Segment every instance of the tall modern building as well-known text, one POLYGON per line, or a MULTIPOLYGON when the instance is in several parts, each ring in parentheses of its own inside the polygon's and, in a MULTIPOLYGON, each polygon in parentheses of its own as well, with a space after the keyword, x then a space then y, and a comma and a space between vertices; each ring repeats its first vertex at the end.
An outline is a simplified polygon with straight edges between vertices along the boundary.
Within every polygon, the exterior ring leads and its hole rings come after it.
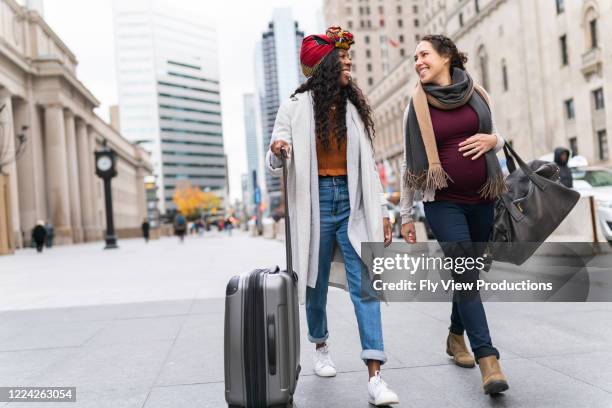
MULTIPOLYGON (((287 8, 274 10, 272 19, 257 46, 255 58, 257 89, 261 117, 263 157, 268 148, 278 108, 281 102, 290 96, 305 79, 301 71, 299 60, 299 51, 305 34, 298 29, 298 24, 292 17, 291 9, 287 8)), ((266 174, 266 185, 268 201, 268 208, 272 211, 279 207, 281 200, 280 179, 266 174)))
POLYGON ((175 209, 172 197, 178 181, 187 179, 195 186, 215 192, 223 198, 227 198, 227 176, 222 131, 217 42, 215 29, 204 23, 205 18, 193 10, 180 10, 181 2, 171 2, 164 0, 137 0, 125 1, 113 0, 115 34, 115 48, 121 133, 131 140, 138 142, 151 152, 158 188, 159 207, 162 212, 175 209))
POLYGON ((257 133, 255 103, 255 95, 251 93, 243 95, 244 115, 245 139, 247 154, 247 161, 246 194, 244 203, 248 212, 251 214, 254 212, 254 197, 255 181, 258 176, 259 168, 259 151, 257 143, 257 133))

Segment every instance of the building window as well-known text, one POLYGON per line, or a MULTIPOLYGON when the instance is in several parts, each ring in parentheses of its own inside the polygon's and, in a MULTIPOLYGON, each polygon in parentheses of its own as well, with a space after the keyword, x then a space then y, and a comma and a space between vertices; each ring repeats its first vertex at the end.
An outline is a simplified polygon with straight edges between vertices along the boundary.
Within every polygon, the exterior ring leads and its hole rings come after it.
POLYGON ((370 8, 368 5, 366 8, 366 14, 369 15, 370 15, 370 8))
POLYGON ((371 57, 371 51, 368 49, 366 49, 366 57, 369 58, 371 57))
POLYGON ((418 42, 420 41, 420 36, 421 35, 417 34, 415 36, 415 41, 418 42))
POLYGON ((368 63, 367 66, 367 71, 370 72, 372 71, 372 67, 371 63, 368 63))
POLYGON ((363 38, 365 39, 365 43, 368 44, 370 43, 370 39, 369 35, 367 35, 363 38))
POLYGON ((384 14, 384 11, 383 6, 379 6, 378 8, 379 14, 384 14))
POLYGON ((599 159, 603 161, 608 160, 608 148, 607 133, 605 129, 603 130, 599 130, 597 133, 597 137, 599 148, 599 159))
POLYGON ((351 7, 346 7, 346 15, 349 15, 350 16, 352 11, 351 7))
POLYGON ((402 8, 399 4, 397 7, 397 12, 398 14, 402 13, 402 8))
POLYGON ((570 149, 572 157, 573 156, 577 156, 578 154, 578 148, 577 141, 577 137, 571 137, 569 140, 570 149))
POLYGON ((398 19, 398 27, 402 28, 403 27, 403 23, 402 19, 398 19))
POLYGON ((369 86, 373 85, 373 79, 372 77, 368 77, 368 85, 371 85, 369 86))
POLYGON ((475 11, 477 14, 481 11, 480 10, 479 0, 475 0, 474 3, 475 11))
POLYGON ((565 11, 564 0, 556 0, 556 6, 557 14, 560 14, 564 12, 565 11))
POLYGON ((401 57, 405 57, 405 51, 402 47, 399 51, 401 57))
POLYGON ((419 25, 419 21, 418 19, 414 19, 414 27, 417 27, 418 29, 419 25))
POLYGON ((404 36, 400 34, 399 37, 399 41, 400 43, 404 43, 404 36))
POLYGON ((502 73, 503 87, 504 91, 508 91, 509 87, 508 80, 507 66, 505 60, 502 60, 502 73))
POLYGON ((597 19, 593 19, 589 21, 590 38, 591 42, 591 48, 595 48, 598 46, 597 27, 597 19))
POLYGON ((359 8, 359 14, 362 15, 363 15, 363 8, 361 5, 359 8))
POLYGON ((360 28, 364 28, 365 26, 365 24, 363 20, 360 20, 360 28))
POLYGON ((356 51, 352 50, 351 49, 350 54, 351 59, 354 59, 355 57, 355 52, 356 51))
POLYGON ((488 57, 484 46, 480 46, 478 53, 478 61, 480 70, 481 78, 481 84, 485 89, 489 89, 488 70, 488 57))
POLYGON ((604 99, 603 88, 599 88, 593 91, 592 91, 594 102, 594 104, 595 110, 599 110, 604 109, 605 105, 604 99))
POLYGON ((371 20, 368 20, 367 23, 367 27, 370 28, 371 28, 371 20))
POLYGON ((348 20, 348 28, 351 29, 353 28, 353 22, 352 20, 348 20))
POLYGON ((565 101, 564 100, 566 120, 573 120, 575 117, 574 103, 573 99, 569 99, 565 101))
POLYGON ((463 18, 463 13, 459 13, 459 21, 460 27, 463 27, 464 23, 463 18))
POLYGON ((567 37, 564 33, 559 39, 560 48, 561 54, 562 66, 564 66, 568 65, 569 61, 567 46, 567 37))
POLYGON ((414 14, 418 14, 418 7, 417 5, 413 5, 413 12, 414 14))

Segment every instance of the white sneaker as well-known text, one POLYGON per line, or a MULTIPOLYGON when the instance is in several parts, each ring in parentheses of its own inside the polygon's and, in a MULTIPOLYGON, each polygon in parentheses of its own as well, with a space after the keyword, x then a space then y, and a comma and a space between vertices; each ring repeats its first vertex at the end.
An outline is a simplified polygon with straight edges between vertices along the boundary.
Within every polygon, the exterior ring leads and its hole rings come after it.
POLYGON ((313 357, 314 363, 314 371, 317 376, 324 377, 332 377, 336 375, 336 369, 334 364, 331 359, 327 345, 316 349, 313 357))
POLYGON ((375 376, 370 378, 368 385, 369 403, 376 406, 384 406, 399 403, 399 399, 396 393, 390 389, 385 381, 383 381, 380 375, 380 372, 377 371, 375 376))

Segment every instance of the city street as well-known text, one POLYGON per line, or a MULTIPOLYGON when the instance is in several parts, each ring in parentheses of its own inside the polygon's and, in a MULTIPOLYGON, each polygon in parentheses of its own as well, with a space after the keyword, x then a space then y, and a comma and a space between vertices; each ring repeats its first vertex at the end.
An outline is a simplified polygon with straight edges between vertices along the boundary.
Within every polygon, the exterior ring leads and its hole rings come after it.
MULTIPOLYGON (((183 245, 175 237, 148 242, 137 239, 119 241, 120 249, 105 251, 101 242, 51 248, 38 255, 33 249, 20 250, 13 256, 0 257, 0 386, 76 386, 78 402, 42 404, 49 407, 126 408, 197 408, 225 406, 223 374, 223 329, 225 285, 231 276, 259 267, 284 263, 284 245, 281 241, 250 237, 236 230, 231 237, 214 231, 202 237, 187 237, 183 245)), ((511 389, 495 399, 481 393, 480 370, 455 367, 444 351, 450 308, 449 303, 390 303, 382 307, 386 351, 389 359, 382 376, 399 395, 402 407, 530 407, 543 408, 612 407, 612 303, 487 303, 488 321, 511 389)), ((301 313, 302 371, 295 398, 297 407, 367 407, 366 369, 359 359, 360 348, 356 322, 348 294, 332 288, 329 297, 330 349, 338 369, 337 377, 326 380, 313 375, 311 356, 313 347, 307 342, 305 319, 301 313)), ((38 403, 0 403, 0 407, 41 407, 38 403)))

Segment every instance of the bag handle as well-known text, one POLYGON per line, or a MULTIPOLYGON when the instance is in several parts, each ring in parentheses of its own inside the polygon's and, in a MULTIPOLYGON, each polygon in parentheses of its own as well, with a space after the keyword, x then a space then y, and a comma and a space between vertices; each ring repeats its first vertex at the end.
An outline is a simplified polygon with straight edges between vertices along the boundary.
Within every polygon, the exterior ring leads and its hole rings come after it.
POLYGON ((287 161, 288 153, 285 147, 281 147, 281 153, 283 172, 283 182, 284 198, 285 210, 284 214, 285 228, 286 259, 287 265, 286 271, 293 276, 292 260, 291 241, 290 228, 289 207, 287 187, 287 161))
POLYGON ((506 141, 503 147, 507 162, 508 169, 510 173, 514 172, 516 169, 516 165, 514 161, 515 159, 519 166, 532 182, 538 186, 542 190, 546 189, 546 185, 539 175, 538 177, 535 173, 520 157, 506 141))
POLYGON ((510 174, 514 172, 516 170, 516 166, 515 162, 510 153, 508 150, 507 143, 504 143, 503 148, 504 155, 506 160, 506 164, 510 174))

